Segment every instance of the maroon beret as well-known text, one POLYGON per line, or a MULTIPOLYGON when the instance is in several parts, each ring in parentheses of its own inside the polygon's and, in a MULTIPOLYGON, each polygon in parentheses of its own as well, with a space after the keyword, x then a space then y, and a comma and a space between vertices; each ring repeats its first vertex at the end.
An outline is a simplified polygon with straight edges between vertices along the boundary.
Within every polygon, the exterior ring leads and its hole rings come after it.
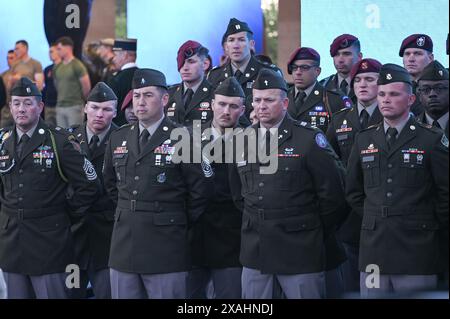
POLYGON ((300 47, 295 50, 291 55, 288 61, 288 73, 292 75, 292 71, 289 67, 297 60, 313 60, 319 63, 320 65, 320 54, 315 50, 311 48, 305 47, 300 47))
POLYGON ((367 73, 372 72, 379 73, 381 69, 382 65, 379 61, 374 59, 368 58, 359 61, 355 64, 353 66, 350 73, 351 81, 353 85, 353 80, 356 75, 362 73, 367 73))
MULTIPOLYGON (((186 59, 191 57, 198 53, 203 47, 201 44, 195 41, 190 40, 186 42, 179 48, 177 55, 177 61, 178 70, 179 72, 182 67, 186 59)), ((208 51, 205 47, 206 53, 207 56, 208 52, 208 51)))
POLYGON ((433 52, 433 44, 432 40, 428 35, 424 34, 413 34, 404 39, 400 47, 399 56, 403 58, 404 52, 407 48, 416 48, 423 49, 430 52, 433 52))
POLYGON ((334 39, 334 40, 330 46, 330 55, 333 57, 337 54, 338 50, 350 47, 351 46, 357 41, 359 41, 360 40, 356 37, 352 35, 348 34, 343 34, 334 39))
POLYGON ((133 90, 130 90, 125 97, 122 103, 121 107, 121 111, 124 111, 127 107, 132 106, 133 92, 133 90))

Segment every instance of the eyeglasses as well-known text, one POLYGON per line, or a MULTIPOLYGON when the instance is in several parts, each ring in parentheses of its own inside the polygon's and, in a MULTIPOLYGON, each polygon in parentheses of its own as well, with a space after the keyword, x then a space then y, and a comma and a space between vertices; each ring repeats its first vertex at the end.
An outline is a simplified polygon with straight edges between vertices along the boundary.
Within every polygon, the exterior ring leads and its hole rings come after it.
POLYGON ((308 71, 312 68, 314 67, 318 67, 318 65, 309 65, 307 64, 299 65, 292 64, 289 66, 292 72, 296 72, 299 68, 302 71, 308 71))
POLYGON ((449 88, 450 87, 441 85, 438 85, 434 86, 423 86, 418 88, 419 93, 427 95, 429 95, 433 89, 436 94, 439 94, 449 89, 449 88))

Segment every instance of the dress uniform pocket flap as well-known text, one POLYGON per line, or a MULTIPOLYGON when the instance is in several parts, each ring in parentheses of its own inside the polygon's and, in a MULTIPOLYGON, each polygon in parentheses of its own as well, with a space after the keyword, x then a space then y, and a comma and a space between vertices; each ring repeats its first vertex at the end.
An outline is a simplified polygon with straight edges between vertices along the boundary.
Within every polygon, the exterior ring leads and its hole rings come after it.
POLYGON ((321 226, 321 222, 319 218, 302 218, 296 217, 294 218, 288 222, 284 222, 284 228, 286 232, 290 232, 303 231, 315 229, 321 226))
MULTIPOLYGON (((115 157, 113 158, 114 164, 114 166, 118 167, 123 166, 127 164, 127 157, 123 157, 117 158, 119 157, 115 157)), ((125 154, 120 154, 123 155, 125 154)))
POLYGON ((361 226, 361 229, 366 230, 374 230, 375 228, 376 222, 376 218, 373 216, 365 216, 363 219, 361 226))
POLYGON ((366 155, 362 156, 361 161, 363 170, 364 169, 369 169, 377 167, 379 167, 379 160, 377 156, 372 154, 368 155, 366 155))
POLYGON ((154 225, 164 226, 167 225, 184 225, 187 223, 187 219, 185 214, 181 213, 159 213, 153 215, 153 221, 154 225))
POLYGON ((45 217, 38 220, 38 227, 40 231, 45 232, 52 231, 60 228, 64 228, 70 225, 70 221, 67 215, 63 214, 57 214, 51 216, 45 217))
POLYGON ((439 229, 439 226, 437 222, 432 220, 431 221, 415 220, 403 220, 404 225, 406 229, 417 230, 424 230, 424 231, 428 230, 430 231, 439 229))

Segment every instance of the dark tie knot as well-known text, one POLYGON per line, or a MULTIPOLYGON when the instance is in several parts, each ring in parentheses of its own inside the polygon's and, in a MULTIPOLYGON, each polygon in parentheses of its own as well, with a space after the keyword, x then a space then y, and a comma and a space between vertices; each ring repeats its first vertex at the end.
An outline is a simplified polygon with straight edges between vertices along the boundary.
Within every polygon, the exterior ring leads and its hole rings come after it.
POLYGON ((31 138, 27 135, 29 134, 23 134, 20 139, 20 143, 25 143, 31 138))
POLYGON ((183 100, 185 108, 189 105, 192 99, 192 97, 194 93, 194 92, 190 87, 189 90, 188 88, 184 94, 183 99, 183 100))
POLYGON ((98 145, 99 139, 98 135, 93 135, 91 138, 91 140, 89 144, 89 148, 92 154, 92 152, 96 149, 98 145))
POLYGON ((303 91, 299 91, 296 96, 295 98, 295 102, 298 104, 303 104, 304 101, 306 97, 306 93, 303 91))
POLYGON ((149 139, 150 135, 149 131, 146 129, 144 129, 141 134, 140 137, 139 146, 140 148, 140 152, 144 151, 144 150, 149 139))
POLYGON ((393 138, 395 139, 398 134, 398 130, 396 128, 390 127, 389 127, 387 131, 387 135, 389 138, 393 138))
POLYGON ((367 127, 369 119, 369 112, 368 114, 367 110, 363 109, 360 114, 360 122, 361 126, 363 129, 367 127))

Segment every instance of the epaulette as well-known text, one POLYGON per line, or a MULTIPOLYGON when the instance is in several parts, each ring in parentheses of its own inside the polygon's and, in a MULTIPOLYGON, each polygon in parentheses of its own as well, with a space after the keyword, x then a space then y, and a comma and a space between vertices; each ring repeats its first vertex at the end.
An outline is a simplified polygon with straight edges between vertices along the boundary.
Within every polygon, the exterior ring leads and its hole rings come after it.
POLYGON ((169 86, 168 89, 169 95, 174 93, 181 85, 179 82, 178 84, 174 84, 169 86))
POLYGON ((378 128, 381 126, 378 124, 373 124, 375 125, 368 126, 368 127, 361 130, 360 132, 363 132, 378 128))
POLYGON ((68 135, 72 135, 68 130, 63 128, 59 126, 48 126, 48 129, 53 132, 59 134, 66 136, 68 135))
POLYGON ((74 131, 80 127, 80 125, 78 124, 74 125, 73 125, 66 129, 69 133, 73 133, 74 131))
POLYGON ((208 73, 207 78, 208 78, 214 73, 215 73, 223 68, 223 66, 216 66, 212 68, 208 73))
POLYGON ((294 125, 301 127, 303 127, 309 129, 313 131, 317 130, 307 122, 303 121, 298 121, 294 120, 294 125))
POLYGON ((436 133, 441 133, 443 132, 439 129, 427 123, 421 122, 416 122, 416 124, 423 128, 430 130, 436 133))
POLYGON ((343 108, 338 111, 334 113, 334 115, 338 115, 339 114, 344 113, 351 110, 353 108, 349 108, 345 107, 343 108))
POLYGON ((215 66, 208 72, 211 72, 219 69, 222 67, 219 65, 215 66))
POLYGON ((128 123, 124 124, 115 130, 118 131, 125 128, 134 125, 131 123, 128 123))

